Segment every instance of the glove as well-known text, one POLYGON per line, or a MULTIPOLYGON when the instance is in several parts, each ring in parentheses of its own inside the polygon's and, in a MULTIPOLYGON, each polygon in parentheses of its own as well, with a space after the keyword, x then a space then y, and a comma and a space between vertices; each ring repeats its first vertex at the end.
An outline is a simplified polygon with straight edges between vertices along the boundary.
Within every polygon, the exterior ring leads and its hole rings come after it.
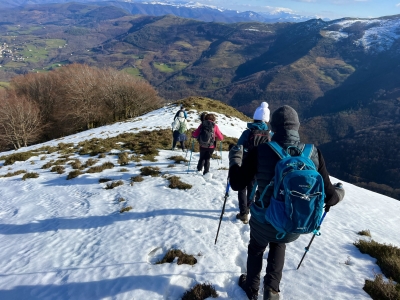
POLYGON ((228 150, 230 151, 235 145, 236 144, 229 144, 228 150))
POLYGON ((343 184, 340 182, 333 184, 336 189, 343 189, 343 184))
POLYGON ((242 162, 243 154, 243 146, 241 145, 235 145, 237 146, 233 146, 229 152, 229 167, 231 167, 235 165, 237 165, 241 166, 242 162))

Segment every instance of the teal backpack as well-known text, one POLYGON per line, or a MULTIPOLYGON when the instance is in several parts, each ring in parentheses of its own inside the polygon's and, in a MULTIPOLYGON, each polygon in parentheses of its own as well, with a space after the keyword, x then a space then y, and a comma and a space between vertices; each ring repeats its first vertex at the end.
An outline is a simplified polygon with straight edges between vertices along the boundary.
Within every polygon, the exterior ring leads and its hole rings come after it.
POLYGON ((299 150, 300 155, 296 156, 292 156, 275 142, 267 143, 280 158, 275 167, 275 174, 273 179, 270 184, 266 186, 259 199, 261 203, 262 209, 257 209, 257 205, 252 205, 252 214, 258 215, 263 214, 266 221, 268 222, 278 231, 277 238, 281 239, 288 233, 293 233, 304 234, 313 232, 319 226, 322 216, 325 196, 323 179, 316 169, 315 165, 310 158, 314 148, 314 145, 306 144, 302 151, 296 147, 287 148, 295 148, 299 150), (262 200, 263 196, 271 185, 274 189, 269 205, 265 210, 262 200))

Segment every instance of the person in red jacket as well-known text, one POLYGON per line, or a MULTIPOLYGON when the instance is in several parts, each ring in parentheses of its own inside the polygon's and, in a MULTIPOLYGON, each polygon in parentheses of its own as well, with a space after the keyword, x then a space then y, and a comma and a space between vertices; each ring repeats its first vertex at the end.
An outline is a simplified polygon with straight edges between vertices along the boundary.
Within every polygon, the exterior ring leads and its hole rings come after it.
POLYGON ((200 146, 200 157, 197 165, 197 169, 200 173, 204 166, 203 176, 209 172, 210 164, 210 159, 213 153, 216 146, 216 139, 222 141, 224 138, 222 134, 219 129, 217 124, 215 124, 216 117, 212 114, 207 114, 204 118, 204 120, 200 126, 192 133, 192 137, 198 139, 200 146))

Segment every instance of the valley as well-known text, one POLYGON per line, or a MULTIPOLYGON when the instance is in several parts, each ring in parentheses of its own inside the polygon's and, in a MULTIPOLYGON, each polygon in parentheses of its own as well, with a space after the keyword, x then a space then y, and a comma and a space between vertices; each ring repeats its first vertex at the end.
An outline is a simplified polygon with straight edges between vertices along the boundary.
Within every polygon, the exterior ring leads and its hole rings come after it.
POLYGON ((268 101, 272 111, 283 104, 291 105, 298 111, 301 119, 301 132, 305 142, 315 143, 322 149, 332 175, 390 196, 400 199, 400 155, 397 150, 400 146, 397 130, 400 119, 400 83, 395 79, 400 77, 400 16, 392 16, 375 19, 345 19, 326 22, 318 19, 297 23, 209 23, 172 16, 152 16, 132 15, 120 8, 72 3, 63 3, 2 10, 0 14, 0 44, 3 50, 0 59, 0 89, 5 88, 13 77, 32 72, 46 72, 68 64, 79 63, 102 68, 110 67, 147 80, 165 100, 174 101, 193 95, 213 98, 229 104, 250 116, 261 101, 268 101))

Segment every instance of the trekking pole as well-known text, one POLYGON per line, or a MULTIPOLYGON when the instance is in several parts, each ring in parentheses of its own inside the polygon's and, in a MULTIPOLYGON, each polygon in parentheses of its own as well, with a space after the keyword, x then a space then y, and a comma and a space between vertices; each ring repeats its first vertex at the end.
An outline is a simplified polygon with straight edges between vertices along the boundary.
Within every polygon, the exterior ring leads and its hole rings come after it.
POLYGON ((220 141, 220 151, 221 161, 221 165, 222 163, 222 141, 220 141))
POLYGON ((306 255, 309 250, 310 247, 313 241, 316 236, 320 236, 321 235, 319 231, 322 223, 326 215, 327 211, 325 211, 318 226, 313 232, 313 236, 310 241, 307 247, 305 247, 305 252, 297 268, 298 270, 302 262, 306 255))
POLYGON ((228 176, 227 181, 226 191, 225 194, 224 201, 220 217, 219 224, 215 240, 215 245, 217 242, 217 240, 221 224, 221 223, 225 209, 226 201, 229 196, 230 183, 229 182, 229 178, 228 176))
POLYGON ((192 144, 190 158, 189 162, 188 167, 187 173, 189 173, 190 165, 191 160, 193 151, 194 149, 194 141, 193 139, 192 144))

